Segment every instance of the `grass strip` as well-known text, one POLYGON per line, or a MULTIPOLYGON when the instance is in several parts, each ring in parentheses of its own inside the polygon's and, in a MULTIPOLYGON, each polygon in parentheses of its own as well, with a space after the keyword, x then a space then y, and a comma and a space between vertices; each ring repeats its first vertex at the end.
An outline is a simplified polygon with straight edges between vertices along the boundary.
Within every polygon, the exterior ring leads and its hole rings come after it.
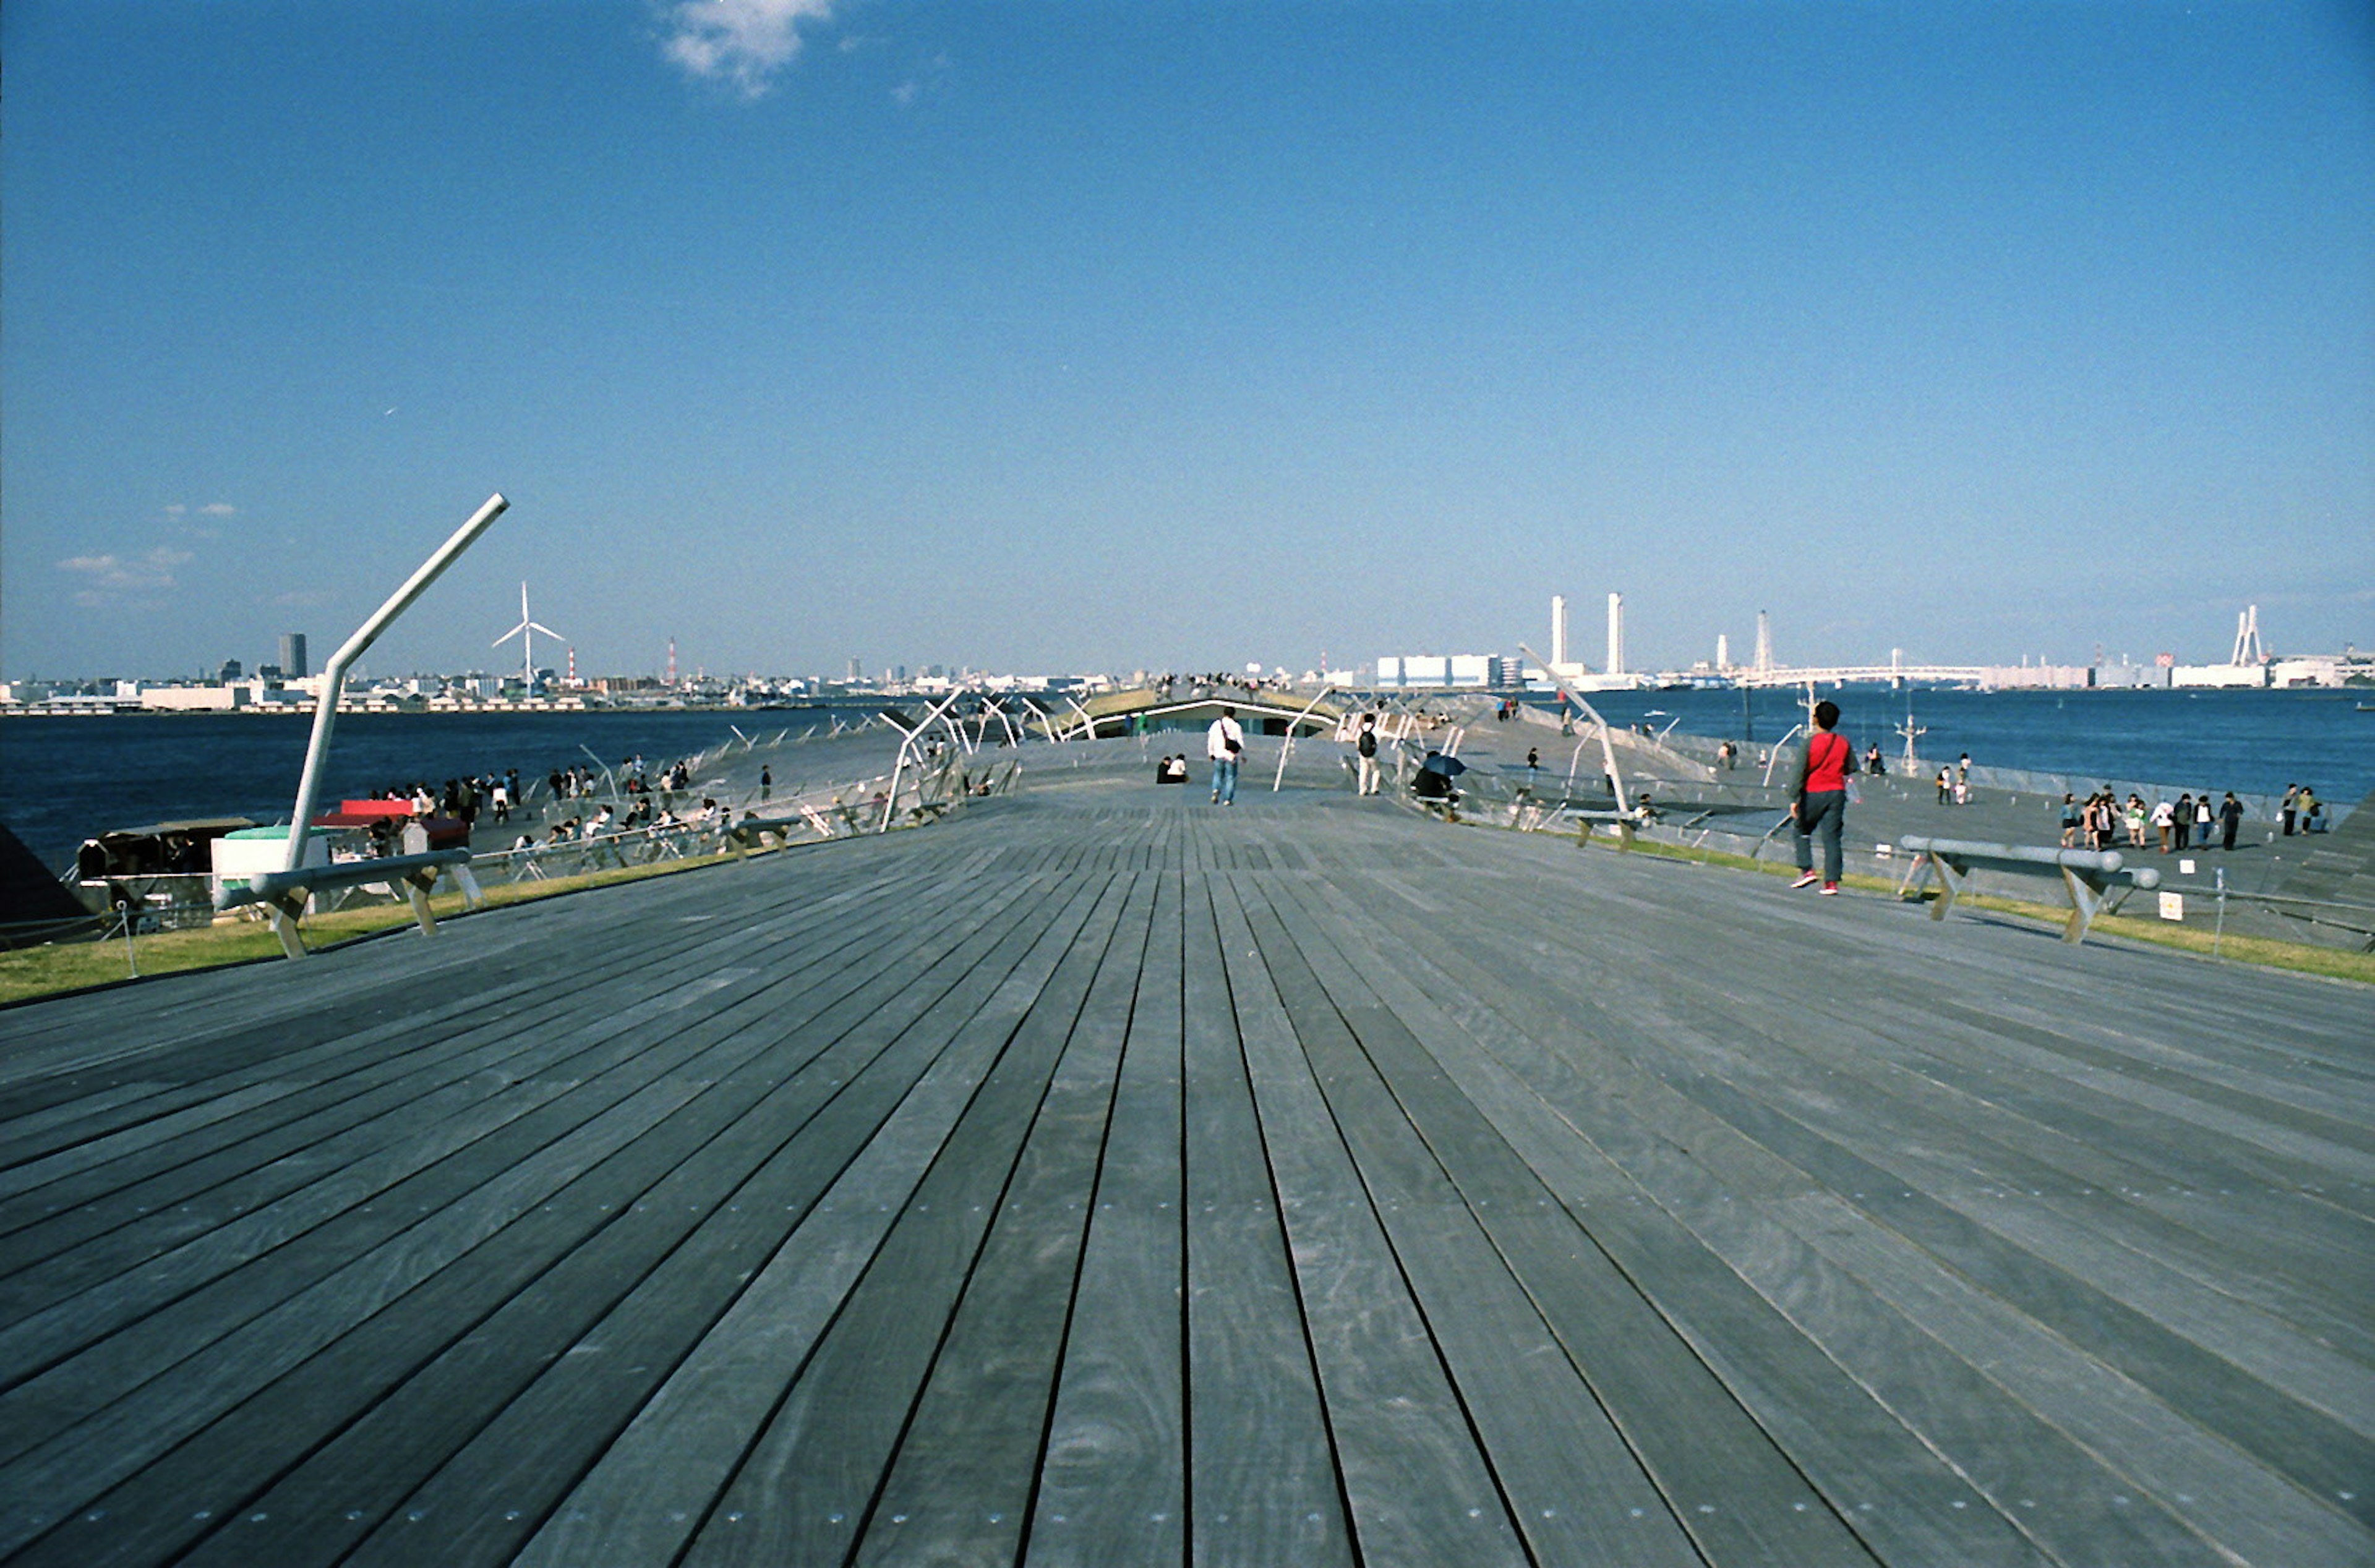
MULTIPOLYGON (((2256 937, 2224 935, 2154 917, 2121 914, 2098 915, 2089 926, 2089 936, 2105 935, 2206 957, 2375 984, 2375 954, 2256 937)), ((1637 840, 1630 854, 1787 878, 1796 876, 1794 865, 1757 860, 1735 853, 1637 840)), ((2068 923, 2069 907, 1999 895, 1965 893, 1956 900, 1958 905, 2036 921, 2059 930, 2068 923)), ((1842 878, 1842 886, 1896 896, 1897 882, 1884 877, 1851 874, 1842 878)), ((1935 889, 1925 888, 1904 902, 1928 903, 1938 896, 1935 889)), ((1591 843, 1600 847, 1616 849, 1615 843, 1595 835, 1591 843)))
MULTIPOLYGON (((283 957, 270 925, 260 917, 223 920, 208 926, 135 936, 129 958, 122 933, 101 938, 55 942, 0 953, 0 1006, 65 992, 125 982, 136 961, 139 979, 283 957)), ((485 887, 486 908, 512 906, 601 887, 678 874, 735 860, 731 853, 485 887)), ((301 925, 311 951, 415 923, 408 902, 396 902, 309 914, 301 925)), ((430 901, 433 916, 442 922, 468 913, 464 896, 443 880, 430 901)))

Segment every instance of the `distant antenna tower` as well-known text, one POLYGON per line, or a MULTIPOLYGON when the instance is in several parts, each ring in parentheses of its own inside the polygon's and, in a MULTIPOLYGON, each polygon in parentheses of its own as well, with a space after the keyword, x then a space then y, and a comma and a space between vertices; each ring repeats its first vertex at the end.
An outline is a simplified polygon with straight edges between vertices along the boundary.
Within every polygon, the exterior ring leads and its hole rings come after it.
POLYGON ((1755 660, 1755 668, 1759 675, 1768 673, 1773 666, 1773 659, 1768 611, 1759 610, 1757 618, 1755 660))
POLYGON ((2267 654, 2262 641, 2257 620, 2257 607, 2254 604, 2239 613, 2237 635, 2229 664, 2235 666, 2259 665, 2267 662, 2267 654))
POLYGON ((667 687, 673 689, 678 685, 678 665, 676 639, 672 635, 668 642, 667 687))
POLYGON ((575 668, 573 645, 567 647, 566 670, 567 668, 566 684, 573 689, 577 684, 577 673, 575 668))

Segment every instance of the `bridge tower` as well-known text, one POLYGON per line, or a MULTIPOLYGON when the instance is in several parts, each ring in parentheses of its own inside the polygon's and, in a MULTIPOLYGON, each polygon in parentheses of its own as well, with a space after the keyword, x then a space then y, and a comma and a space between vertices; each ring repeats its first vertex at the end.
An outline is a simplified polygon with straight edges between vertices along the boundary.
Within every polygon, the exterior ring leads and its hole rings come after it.
POLYGON ((2239 613, 2237 635, 2229 663, 2234 666, 2259 665, 2267 663, 2267 655, 2257 623, 2257 607, 2254 604, 2239 613))

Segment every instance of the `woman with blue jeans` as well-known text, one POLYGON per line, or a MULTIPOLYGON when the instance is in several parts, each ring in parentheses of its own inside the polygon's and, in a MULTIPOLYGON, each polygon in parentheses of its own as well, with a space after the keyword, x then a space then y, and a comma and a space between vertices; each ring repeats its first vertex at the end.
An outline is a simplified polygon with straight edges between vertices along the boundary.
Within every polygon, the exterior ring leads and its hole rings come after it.
POLYGON ((1835 732, 1841 713, 1835 702, 1825 699, 1814 708, 1814 729, 1809 735, 1794 795, 1792 813, 1797 865, 1802 875, 1790 885, 1801 890, 1820 880, 1822 895, 1837 895, 1842 869, 1841 844, 1848 774, 1854 767, 1851 743, 1835 732), (1813 843, 1819 832, 1824 848, 1824 870, 1819 879, 1814 868, 1813 843))

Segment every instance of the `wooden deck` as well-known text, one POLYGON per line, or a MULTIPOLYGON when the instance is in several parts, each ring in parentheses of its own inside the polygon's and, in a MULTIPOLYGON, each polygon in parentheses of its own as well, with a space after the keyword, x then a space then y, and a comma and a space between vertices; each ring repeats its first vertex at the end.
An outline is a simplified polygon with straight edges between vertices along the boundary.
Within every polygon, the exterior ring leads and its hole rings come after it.
POLYGON ((308 959, 0 1012, 0 1556, 32 1562, 1625 1564, 2368 1564, 2375 1556, 2375 1001, 2367 989, 2266 974, 1848 896, 1422 819, 1344 795, 1249 792, 1232 811, 1131 780, 995 801, 946 826, 554 902, 308 959))

